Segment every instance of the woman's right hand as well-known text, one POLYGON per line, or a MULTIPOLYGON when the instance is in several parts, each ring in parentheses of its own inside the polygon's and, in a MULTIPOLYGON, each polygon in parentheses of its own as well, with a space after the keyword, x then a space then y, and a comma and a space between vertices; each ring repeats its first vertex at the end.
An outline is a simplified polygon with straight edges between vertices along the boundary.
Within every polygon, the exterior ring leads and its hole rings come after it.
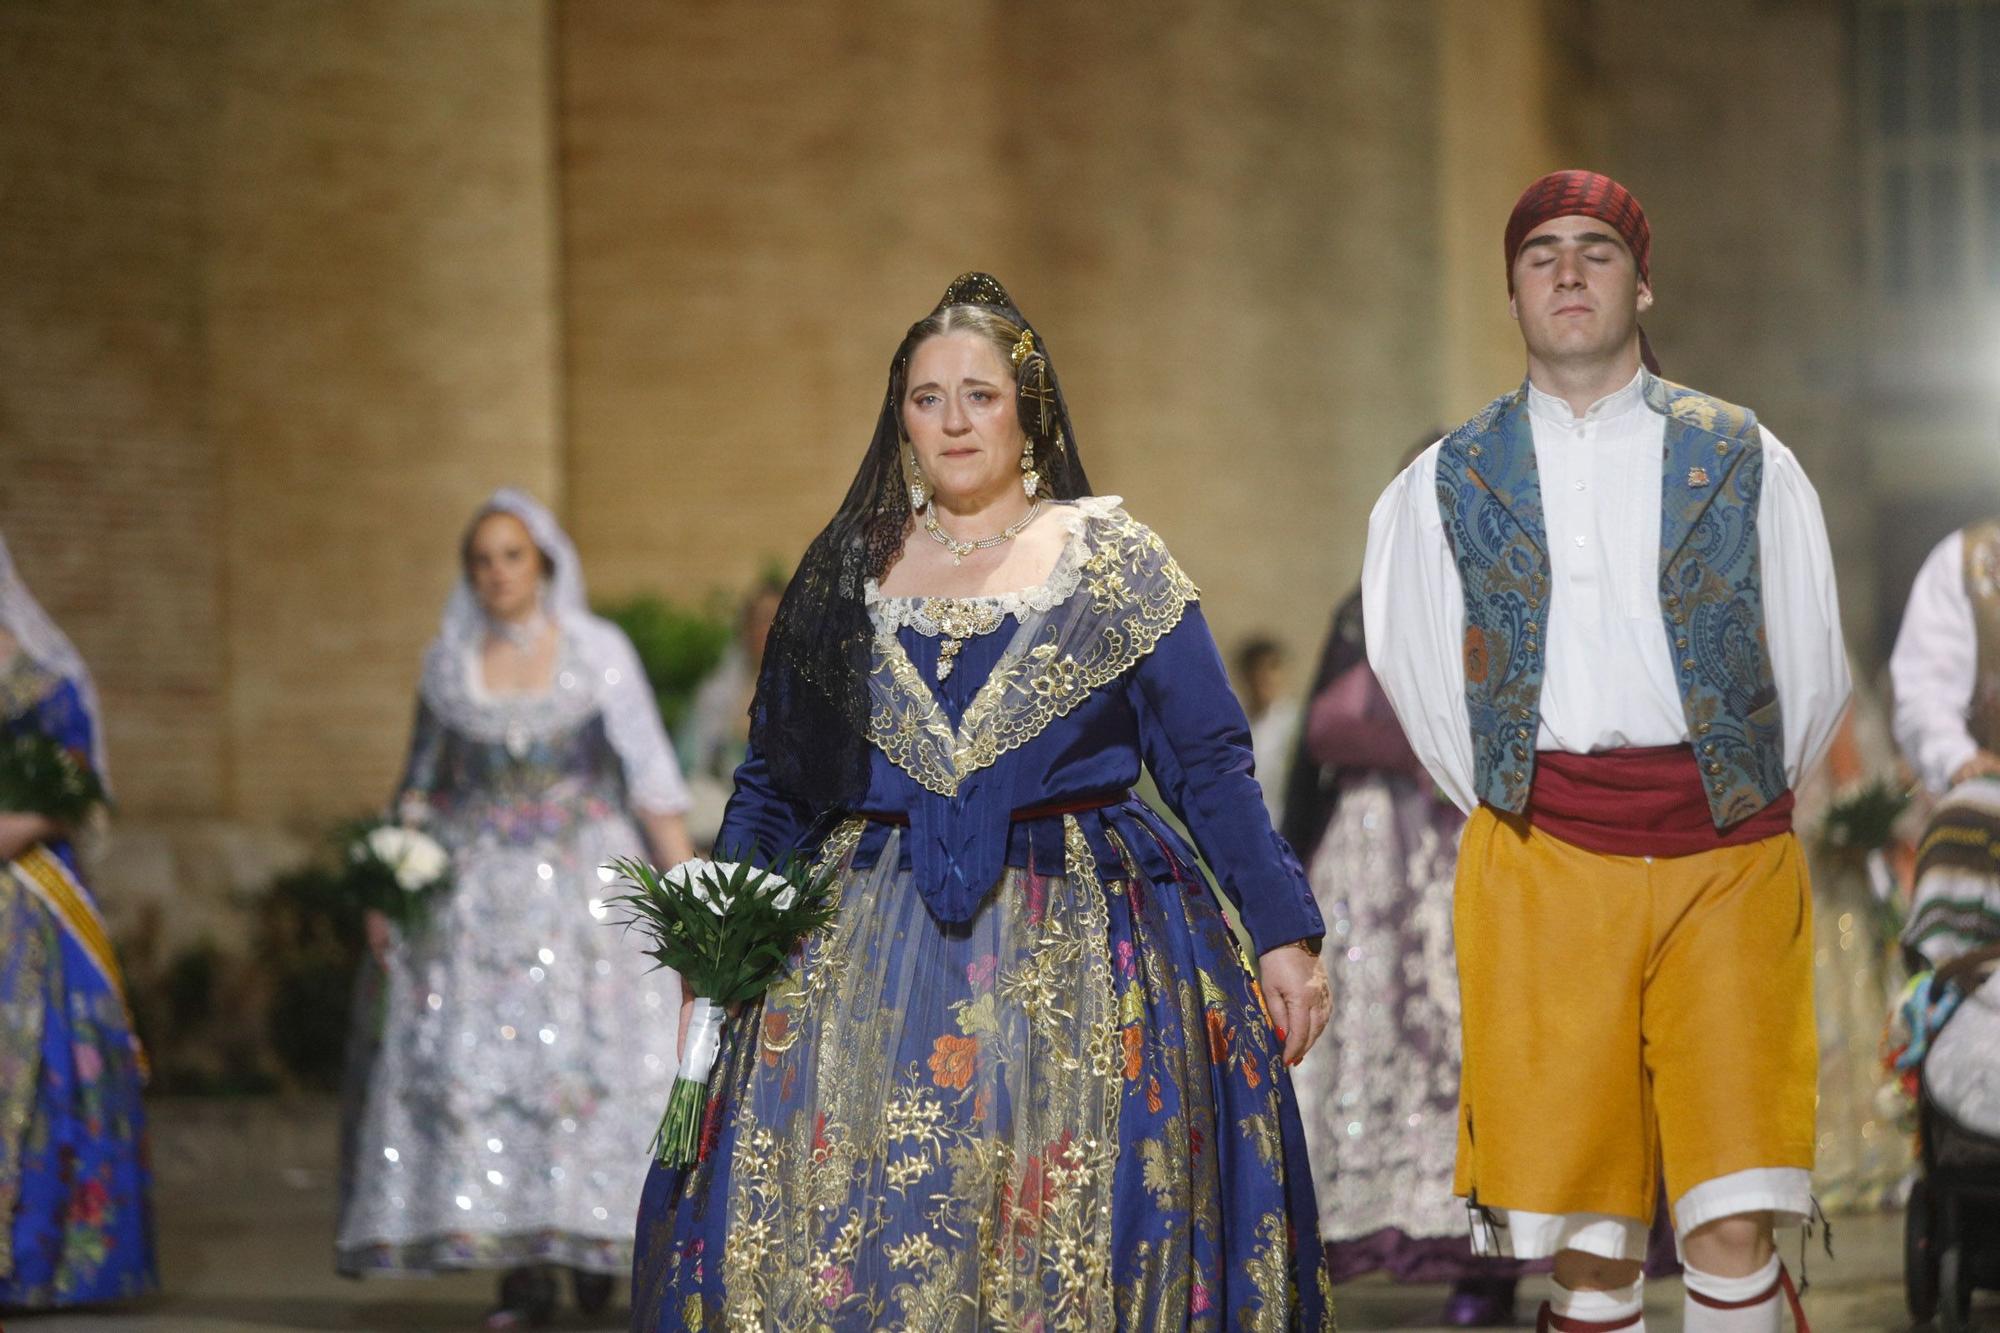
MULTIPOLYGON (((681 1006, 676 1043, 676 1055, 677 1061, 684 1057, 691 1020, 696 997, 686 994, 681 1006)), ((725 1011, 728 1018, 735 1018, 742 1012, 744 1005, 740 1003, 729 1007, 725 1011)))
POLYGON ((392 941, 391 923, 385 913, 375 909, 367 909, 364 914, 364 926, 368 948, 378 965, 386 968, 388 952, 392 941))
POLYGON ((21 856, 37 843, 48 839, 57 833, 57 826, 44 815, 24 812, 0 812, 0 863, 11 861, 21 856))

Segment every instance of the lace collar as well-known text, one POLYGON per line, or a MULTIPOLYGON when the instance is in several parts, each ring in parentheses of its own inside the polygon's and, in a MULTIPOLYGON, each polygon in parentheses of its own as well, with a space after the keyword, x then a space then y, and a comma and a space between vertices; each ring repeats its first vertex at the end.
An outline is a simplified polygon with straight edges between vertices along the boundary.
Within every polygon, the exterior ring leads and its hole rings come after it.
POLYGON ((479 678, 479 651, 475 644, 434 643, 427 657, 421 687, 424 698, 446 726, 479 743, 503 742, 517 754, 534 740, 577 727, 599 708, 596 666, 573 631, 563 627, 554 678, 547 690, 528 694, 490 693, 479 678))
POLYGON ((959 597, 885 595, 872 577, 864 584, 864 602, 878 635, 892 635, 905 626, 927 637, 937 637, 946 632, 936 619, 941 605, 983 608, 997 619, 1012 616, 1019 620, 1034 614, 1049 612, 1073 595, 1081 582, 1088 553, 1085 536, 1090 518, 1102 518, 1116 512, 1123 498, 1106 495, 1059 502, 1052 507, 1051 520, 1066 528, 1066 540, 1049 575, 1037 586, 1010 592, 959 597))
POLYGON ((877 637, 869 683, 871 699, 870 741, 894 764, 931 792, 954 797, 962 781, 1033 739, 1057 717, 1067 715, 1097 689, 1112 682, 1152 649, 1200 595, 1154 533, 1109 502, 1101 516, 1086 515, 1077 595, 1024 618, 955 727, 894 633, 877 637))

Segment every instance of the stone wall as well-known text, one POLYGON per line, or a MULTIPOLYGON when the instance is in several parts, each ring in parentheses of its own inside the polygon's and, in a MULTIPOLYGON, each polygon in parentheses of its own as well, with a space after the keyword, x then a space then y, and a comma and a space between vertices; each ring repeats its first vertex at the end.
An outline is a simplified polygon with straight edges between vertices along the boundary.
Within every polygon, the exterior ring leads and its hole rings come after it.
POLYGON ((1562 0, 1548 9, 1548 49, 1567 50, 1571 92, 1551 113, 1593 164, 1620 177, 1644 203, 1653 229, 1653 283, 1658 305, 1645 321, 1666 376, 1749 406, 1796 453, 1819 491, 1833 541, 1851 650, 1870 668, 1881 660, 1873 638, 1879 598, 1902 593, 1878 588, 1873 557, 1876 475, 1862 417, 1866 300, 1861 271, 1848 7, 1834 0, 1789 0, 1755 5, 1705 0, 1670 7, 1621 5, 1610 0, 1562 0))
MULTIPOLYGON (((1446 302, 1463 284, 1439 245, 1439 217, 1463 206, 1503 214, 1517 186, 1535 100, 1501 111, 1438 98, 1443 44, 1460 8, 1389 3, 1222 8, 1184 1, 1134 11, 1042 1, 831 8, 798 0, 768 7, 754 28, 722 8, 576 4, 560 9, 569 495, 598 588, 733 586, 772 556, 792 560, 834 509, 872 430, 894 345, 957 271, 980 266, 998 274, 1045 334, 1063 375, 1091 479, 1161 531, 1204 589, 1206 607, 1225 645, 1251 629, 1272 630, 1309 658, 1331 606, 1358 573, 1367 509, 1414 433, 1447 414, 1442 365, 1510 346, 1503 304, 1481 322, 1452 320, 1446 302), (1451 161, 1506 164, 1465 198, 1442 198, 1445 115, 1456 116, 1451 161)), ((1535 4, 1506 3, 1471 19, 1483 31, 1496 10, 1532 16, 1535 4)))
POLYGON ((1506 315, 1497 239, 1515 192, 1540 170, 1586 161, 1625 176, 1653 213, 1660 308, 1650 325, 1672 375, 1754 404, 1813 470, 1834 523, 1852 617, 1869 613, 1870 466, 1855 424, 1854 217, 1843 192, 1850 136, 1845 8, 1831 0, 1642 7, 1599 0, 1371 0, 1228 8, 1179 0, 1137 10, 1025 0, 830 6, 792 0, 742 8, 629 0, 17 1, 0 9, 0 517, 23 570, 99 670, 123 805, 118 844, 99 879, 113 905, 176 899, 171 931, 223 929, 218 896, 299 855, 305 836, 387 791, 403 745, 417 657, 452 576, 455 534, 482 492, 509 481, 548 496, 573 528, 598 594, 655 590, 697 601, 799 552, 836 503, 872 426, 893 345, 957 271, 996 271, 1045 331, 1064 376, 1093 480, 1163 532, 1198 581, 1225 647, 1254 628, 1278 633, 1305 669, 1330 608, 1357 575, 1368 507, 1419 430, 1460 419, 1520 375, 1519 339, 1506 315))
POLYGON ((559 483, 555 204, 548 17, 540 2, 471 0, 344 4, 26 0, 0 8, 0 434, 0 523, 27 578, 92 663, 102 687, 122 819, 98 880, 115 919, 149 911, 175 940, 232 928, 219 896, 292 859, 328 819, 377 803, 395 778, 415 664, 452 575, 455 533, 480 494, 505 480, 555 494, 559 483))

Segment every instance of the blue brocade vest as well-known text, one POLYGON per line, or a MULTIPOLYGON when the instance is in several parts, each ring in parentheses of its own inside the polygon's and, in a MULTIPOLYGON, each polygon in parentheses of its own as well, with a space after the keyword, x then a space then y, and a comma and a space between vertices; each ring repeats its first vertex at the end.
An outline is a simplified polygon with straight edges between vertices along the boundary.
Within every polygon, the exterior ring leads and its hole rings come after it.
MULTIPOLYGON (((1661 608, 1690 739, 1695 747, 1716 828, 1726 828, 1759 811, 1787 789, 1781 715, 1766 638, 1756 529, 1764 459, 1753 413, 1647 374, 1642 388, 1647 406, 1665 416, 1660 574, 1661 608)), ((1437 496, 1464 590, 1464 666, 1479 798, 1499 810, 1524 812, 1533 780, 1552 576, 1525 385, 1494 402, 1443 440, 1437 460, 1437 496)))

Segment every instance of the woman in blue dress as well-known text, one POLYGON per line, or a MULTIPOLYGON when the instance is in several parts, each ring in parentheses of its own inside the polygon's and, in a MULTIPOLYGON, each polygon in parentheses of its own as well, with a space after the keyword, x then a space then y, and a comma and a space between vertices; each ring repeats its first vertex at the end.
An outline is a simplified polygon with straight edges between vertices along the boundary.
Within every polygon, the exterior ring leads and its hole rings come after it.
MULTIPOLYGON (((0 811, 0 1174, 0 1310, 97 1304, 148 1294, 157 1288, 141 1087, 142 1060, 103 923, 83 883, 69 830, 37 812, 0 811)), ((55 740, 106 780, 104 750, 93 681, 75 648, 29 593, 0 541, 0 735, 39 733, 55 740)))
POLYGON ((765 861, 797 848, 836 870, 838 917, 802 945, 789 976, 727 1028, 697 1165, 653 1171, 639 1212, 635 1328, 1330 1329, 1333 1321, 1304 1146, 1285 1068, 1311 1046, 1331 1008, 1316 952, 1323 925, 1298 862, 1272 830, 1252 770, 1248 730, 1186 574, 1113 496, 1091 496, 1047 350, 996 281, 969 273, 902 340, 868 457, 834 520, 810 548, 778 612, 753 709, 752 741, 717 846, 765 861), (1132 793, 1143 762, 1197 841, 1259 955, 1254 973, 1186 841, 1132 793))

